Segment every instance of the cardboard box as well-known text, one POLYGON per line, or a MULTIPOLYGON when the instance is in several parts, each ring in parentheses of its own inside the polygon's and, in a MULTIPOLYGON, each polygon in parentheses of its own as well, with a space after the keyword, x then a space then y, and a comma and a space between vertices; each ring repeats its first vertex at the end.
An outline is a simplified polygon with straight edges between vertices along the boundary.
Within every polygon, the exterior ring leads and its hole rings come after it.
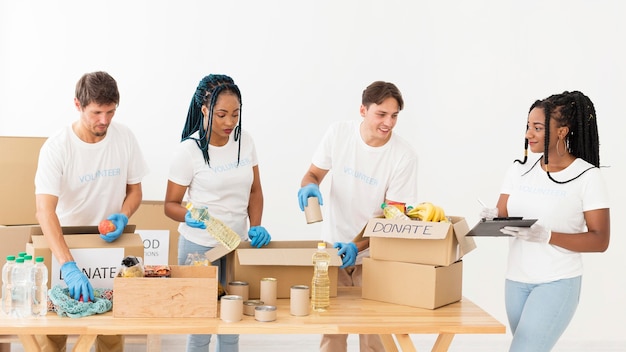
MULTIPOLYGON (((227 282, 236 281, 244 281, 249 283, 249 299, 256 299, 260 298, 260 282, 262 278, 271 277, 277 279, 277 298, 289 298, 291 285, 305 285, 310 286, 314 271, 312 261, 312 255, 317 249, 317 241, 272 241, 268 246, 261 248, 252 248, 249 242, 242 242, 239 247, 228 255, 227 262, 228 267, 226 272, 227 282)), ((337 250, 327 243, 327 250, 331 256, 331 263, 329 269, 329 275, 331 283, 330 296, 334 298, 337 294, 337 285, 338 267, 342 264, 341 259, 337 254, 337 250)))
POLYGON ((428 309, 434 309, 458 301, 462 298, 462 261, 458 261, 448 266, 437 266, 389 261, 377 260, 370 258, 363 258, 363 269, 362 298, 428 309))
MULTIPOLYGON (((167 263, 170 265, 178 265, 178 242, 179 236, 178 227, 180 223, 173 220, 166 216, 164 212, 164 201, 142 201, 141 205, 129 220, 129 223, 136 225, 136 231, 140 233, 144 230, 165 230, 169 232, 169 246, 167 263)), ((150 244, 144 243, 145 252, 154 249, 155 244, 150 244)), ((144 255, 147 263, 147 255, 144 255)))
MULTIPOLYGON (((97 226, 73 226, 71 227, 62 227, 64 238, 79 268, 85 272, 94 288, 113 288, 113 280, 121 266, 122 259, 127 256, 143 257, 143 243, 140 236, 134 232, 134 226, 127 226, 124 233, 115 241, 110 243, 103 240, 98 233, 97 226)), ((65 286, 60 270, 61 266, 53 256, 48 244, 39 226, 35 226, 32 231, 31 242, 26 245, 26 252, 34 257, 42 256, 49 271, 48 288, 58 284, 65 286)))
POLYGON ((0 258, 3 262, 8 255, 16 255, 20 252, 26 251, 26 246, 30 241, 32 232, 34 227, 38 227, 38 225, 25 225, 23 226, 0 226, 0 243, 3 243, 0 247, 0 258))
POLYGON ((172 317, 186 317, 213 318, 217 317, 217 266, 185 266, 171 265, 170 278, 129 278, 115 277, 114 282, 114 293, 113 316, 126 318, 155 317, 167 318, 172 317))
POLYGON ((0 225, 28 225, 37 223, 36 216, 34 177, 37 167, 40 148, 46 139, 42 137, 0 137, 0 167, 3 171, 0 175, 0 218, 0 225))
POLYGON ((470 231, 468 225, 464 218, 452 216, 452 222, 430 222, 399 220, 380 218, 371 219, 366 226, 363 236, 370 238, 370 257, 374 259, 432 265, 449 265, 459 260, 476 247, 473 238, 464 236, 470 231))

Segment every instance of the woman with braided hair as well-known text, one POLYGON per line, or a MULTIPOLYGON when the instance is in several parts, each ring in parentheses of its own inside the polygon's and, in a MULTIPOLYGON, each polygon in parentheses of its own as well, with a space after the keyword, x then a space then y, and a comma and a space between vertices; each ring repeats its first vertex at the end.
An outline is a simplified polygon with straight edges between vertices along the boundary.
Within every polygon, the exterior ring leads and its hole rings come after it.
MULTIPOLYGON (((244 240, 250 240, 253 247, 261 247, 267 245, 272 238, 261 224, 263 208, 263 196, 255 146, 252 138, 246 131, 241 129, 241 93, 231 77, 224 75, 210 74, 202 79, 195 91, 188 112, 180 143, 175 150, 169 174, 165 200, 165 215, 179 222, 178 263, 184 265, 189 254, 203 254, 217 245, 218 241, 206 231, 206 225, 202 222, 193 219, 189 211, 182 205, 184 197, 195 206, 206 206, 210 215, 219 219, 235 231, 244 240)), ((187 342, 187 352, 203 351, 208 352, 211 335, 189 335, 187 342)), ((216 352, 238 352, 238 335, 218 335, 216 352)), ((226 264, 226 257, 222 257, 212 264, 224 268, 226 264)), ((224 270, 219 270, 221 284, 225 286, 224 270)))
POLYGON ((505 306, 513 337, 509 352, 535 352, 550 351, 568 326, 578 305, 583 271, 581 252, 603 252, 608 248, 610 235, 610 215, 608 194, 600 171, 598 134, 595 108, 590 99, 579 91, 567 91, 535 102, 530 109, 525 137, 526 154, 523 160, 516 160, 507 173, 496 208, 482 210, 481 217, 486 218, 514 216, 539 219, 529 228, 505 227, 501 232, 511 236, 505 285, 505 306), (529 150, 541 155, 532 160, 528 155, 529 150))

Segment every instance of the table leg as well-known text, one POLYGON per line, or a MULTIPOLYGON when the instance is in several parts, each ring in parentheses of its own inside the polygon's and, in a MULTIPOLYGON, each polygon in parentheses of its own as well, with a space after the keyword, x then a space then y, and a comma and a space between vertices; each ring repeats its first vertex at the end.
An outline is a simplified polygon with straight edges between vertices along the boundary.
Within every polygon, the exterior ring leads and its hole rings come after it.
POLYGON ((454 334, 444 333, 440 333, 442 334, 439 334, 437 339, 433 347, 432 352, 447 352, 450 345, 454 337, 454 334))
POLYGON ((398 352, 398 349, 396 345, 392 335, 388 334, 380 334, 381 341, 384 347, 386 352, 398 352))
POLYGON ((403 352, 417 352, 417 351, 409 335, 407 334, 395 334, 396 338, 398 342, 398 344, 403 352))
POLYGON ((9 343, 0 343, 0 352, 10 352, 11 348, 11 344, 9 343))
POLYGON ((40 351, 41 349, 34 335, 18 335, 18 336, 23 347, 25 351, 40 351))
POLYGON ((80 335, 77 340, 72 351, 73 352, 89 352, 94 344, 95 341, 97 337, 97 335, 80 335))

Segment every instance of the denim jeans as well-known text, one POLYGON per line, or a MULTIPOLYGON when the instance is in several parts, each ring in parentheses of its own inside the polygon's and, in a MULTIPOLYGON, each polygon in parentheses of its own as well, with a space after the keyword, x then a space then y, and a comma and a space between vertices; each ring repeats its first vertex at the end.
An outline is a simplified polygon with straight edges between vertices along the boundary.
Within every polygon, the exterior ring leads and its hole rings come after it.
POLYGON ((573 278, 538 284, 530 284, 506 280, 505 285, 505 305, 510 327, 513 337, 509 352, 550 352, 571 321, 578 306, 580 294, 582 277, 578 276, 573 278))
MULTIPOLYGON (((178 246, 178 265, 184 265, 189 253, 197 253, 202 254, 212 248, 210 247, 202 246, 187 240, 182 236, 180 236, 178 246)), ((187 343, 187 352, 208 352, 212 334, 194 334, 188 336, 187 343)), ((239 352, 239 335, 233 334, 224 334, 222 335, 217 335, 217 343, 216 352, 239 352)), ((225 267, 226 263, 226 257, 223 257, 211 264, 218 266, 219 277, 223 287, 227 287, 225 284, 226 278, 221 269, 225 267)))

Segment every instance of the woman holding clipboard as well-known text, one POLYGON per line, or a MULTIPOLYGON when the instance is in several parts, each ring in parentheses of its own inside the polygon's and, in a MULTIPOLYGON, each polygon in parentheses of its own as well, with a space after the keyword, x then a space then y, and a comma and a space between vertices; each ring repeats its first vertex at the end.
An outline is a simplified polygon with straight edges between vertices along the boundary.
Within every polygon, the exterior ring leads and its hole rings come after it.
POLYGON ((525 136, 525 156, 523 160, 516 160, 507 172, 496 208, 483 208, 481 218, 492 219, 496 217, 520 216, 526 219, 538 219, 531 227, 507 226, 500 230, 503 234, 511 236, 505 286, 505 301, 507 314, 513 337, 509 352, 531 351, 535 352, 550 351, 568 326, 578 305, 582 278, 582 252, 603 252, 608 248, 610 235, 610 218, 608 194, 600 171, 598 134, 595 108, 590 99, 579 91, 565 92, 535 102, 530 108, 525 136), (528 149, 540 156, 528 158, 528 149))

